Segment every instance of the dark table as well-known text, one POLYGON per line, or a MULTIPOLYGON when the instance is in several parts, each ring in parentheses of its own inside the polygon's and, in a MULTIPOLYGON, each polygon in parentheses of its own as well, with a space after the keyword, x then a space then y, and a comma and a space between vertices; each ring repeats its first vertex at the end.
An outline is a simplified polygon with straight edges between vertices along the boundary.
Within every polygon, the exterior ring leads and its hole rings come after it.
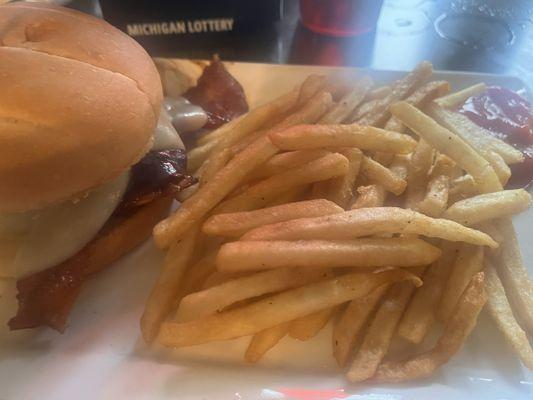
MULTIPOLYGON (((368 34, 344 38, 319 35, 305 28, 299 21, 298 0, 285 0, 283 19, 272 26, 254 33, 252 41, 235 40, 223 43, 215 43, 207 52, 200 49, 177 50, 161 49, 156 46, 148 46, 152 54, 182 57, 209 58, 215 49, 223 59, 298 64, 341 65, 399 70, 410 69, 421 60, 430 60, 437 69, 485 72, 518 76, 531 86, 533 82, 533 0, 385 0, 376 30, 368 34)), ((76 0, 70 6, 96 14, 100 13, 97 2, 90 0, 76 0)))

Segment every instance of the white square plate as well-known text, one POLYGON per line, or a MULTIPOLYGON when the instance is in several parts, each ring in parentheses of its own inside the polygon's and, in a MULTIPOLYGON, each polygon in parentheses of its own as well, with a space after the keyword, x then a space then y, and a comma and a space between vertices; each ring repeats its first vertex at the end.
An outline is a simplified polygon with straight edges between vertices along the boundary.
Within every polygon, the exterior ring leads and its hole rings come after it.
MULTIPOLYGON (((331 351, 329 326, 310 342, 300 342, 286 338, 256 366, 248 366, 241 360, 249 338, 186 348, 172 352, 160 349, 146 350, 139 336, 139 318, 149 290, 156 277, 162 257, 150 241, 130 255, 86 284, 71 316, 69 327, 64 335, 48 330, 39 331, 15 344, 0 344, 0 399, 210 399, 297 399, 301 400, 350 399, 394 400, 409 399, 531 399, 533 395, 533 375, 521 366, 486 315, 481 315, 479 323, 462 352, 430 379, 399 385, 368 386, 348 384, 334 363, 331 351)), ((355 69, 239 63, 229 63, 228 68, 246 90, 251 106, 264 102, 288 90, 310 72, 358 74, 355 69)), ((522 82, 515 78, 491 75, 449 72, 435 72, 434 79, 447 79, 455 90, 481 81, 528 92, 522 82)), ((526 263, 532 271, 533 250, 526 241, 533 236, 532 210, 514 218, 526 263)), ((404 72, 366 71, 379 83, 400 77, 404 72)))

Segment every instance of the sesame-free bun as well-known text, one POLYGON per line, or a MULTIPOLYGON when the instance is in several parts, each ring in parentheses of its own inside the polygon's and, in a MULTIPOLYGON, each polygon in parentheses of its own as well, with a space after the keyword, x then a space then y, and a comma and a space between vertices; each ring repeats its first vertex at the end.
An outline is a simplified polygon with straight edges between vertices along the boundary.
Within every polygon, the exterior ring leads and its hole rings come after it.
POLYGON ((84 196, 86 192, 116 177, 140 159, 150 148, 162 100, 162 90, 159 75, 150 57, 134 40, 102 20, 65 8, 35 3, 15 3, 0 6, 0 212, 17 212, 42 208, 55 203, 84 196))

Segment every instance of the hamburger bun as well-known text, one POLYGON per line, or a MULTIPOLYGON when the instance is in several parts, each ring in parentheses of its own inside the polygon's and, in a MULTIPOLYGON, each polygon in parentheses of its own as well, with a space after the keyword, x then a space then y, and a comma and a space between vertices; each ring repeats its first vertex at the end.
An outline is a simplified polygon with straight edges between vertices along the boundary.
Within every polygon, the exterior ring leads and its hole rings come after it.
POLYGON ((162 100, 161 82, 156 68, 150 56, 131 38, 102 20, 60 7, 35 3, 15 3, 0 6, 0 103, 0 212, 19 212, 40 209, 52 204, 83 197, 88 191, 117 177, 142 157, 150 148, 162 100))

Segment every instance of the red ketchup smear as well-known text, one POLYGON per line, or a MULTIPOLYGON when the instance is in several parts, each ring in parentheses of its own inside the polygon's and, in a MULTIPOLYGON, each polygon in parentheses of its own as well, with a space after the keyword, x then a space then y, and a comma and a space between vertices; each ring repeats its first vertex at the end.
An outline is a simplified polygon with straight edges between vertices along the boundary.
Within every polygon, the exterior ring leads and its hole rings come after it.
POLYGON ((496 137, 506 142, 522 152, 525 158, 523 163, 510 165, 512 176, 507 186, 511 188, 526 187, 533 181, 533 117, 531 105, 526 99, 514 92, 505 88, 495 86, 489 88, 482 94, 468 98, 458 111, 466 116, 476 124, 486 129, 496 137))

